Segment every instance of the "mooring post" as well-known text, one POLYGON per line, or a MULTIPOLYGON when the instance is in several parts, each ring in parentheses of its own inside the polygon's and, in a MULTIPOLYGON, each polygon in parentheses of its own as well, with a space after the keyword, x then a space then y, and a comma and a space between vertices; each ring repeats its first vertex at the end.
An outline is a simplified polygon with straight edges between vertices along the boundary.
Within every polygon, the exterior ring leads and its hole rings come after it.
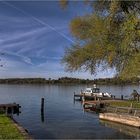
POLYGON ((44 98, 41 98, 41 121, 44 122, 44 98))
POLYGON ((123 95, 121 95, 121 100, 123 100, 123 95))
POLYGON ((41 98, 41 112, 44 111, 44 98, 41 98))
POLYGON ((8 107, 5 107, 5 114, 8 115, 8 107))
POLYGON ((115 100, 115 95, 114 98, 115 100))
POLYGON ((97 96, 95 94, 95 102, 97 100, 97 96))
POLYGON ((16 112, 18 116, 20 112, 21 113, 19 109, 20 108, 22 107, 18 104, 17 104, 16 108, 16 112))
POLYGON ((75 91, 74 93, 74 101, 75 99, 75 91))
POLYGON ((133 103, 131 103, 129 108, 128 109, 128 113, 132 113, 132 111, 133 103))
POLYGON ((116 113, 118 109, 116 106, 115 113, 116 113))
POLYGON ((136 116, 137 112, 137 110, 134 111, 134 116, 136 116))
POLYGON ((82 101, 84 104, 85 100, 85 92, 82 97, 82 101))
POLYGON ((139 94, 137 97, 137 101, 139 102, 139 94))
POLYGON ((132 108, 133 107, 133 103, 131 103, 130 108, 132 108))

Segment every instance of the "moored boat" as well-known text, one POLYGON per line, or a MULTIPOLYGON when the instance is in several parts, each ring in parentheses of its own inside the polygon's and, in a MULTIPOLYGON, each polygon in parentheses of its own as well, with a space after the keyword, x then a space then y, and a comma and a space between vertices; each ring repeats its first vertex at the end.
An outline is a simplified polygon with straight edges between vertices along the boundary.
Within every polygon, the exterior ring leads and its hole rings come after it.
POLYGON ((97 88, 98 87, 94 84, 92 88, 87 88, 81 93, 83 94, 91 96, 104 97, 112 97, 112 95, 110 93, 106 92, 100 92, 100 90, 101 89, 97 88))

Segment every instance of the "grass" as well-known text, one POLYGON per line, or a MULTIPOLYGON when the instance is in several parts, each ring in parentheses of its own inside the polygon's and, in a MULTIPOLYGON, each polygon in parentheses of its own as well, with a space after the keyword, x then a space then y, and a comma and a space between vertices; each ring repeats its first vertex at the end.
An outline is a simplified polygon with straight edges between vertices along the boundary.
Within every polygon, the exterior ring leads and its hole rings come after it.
POLYGON ((11 119, 4 115, 0 115, 0 139, 26 139, 24 137, 16 127, 13 123, 11 119))
POLYGON ((140 110, 140 102, 134 101, 128 100, 130 101, 120 101, 112 102, 111 101, 110 106, 117 107, 130 107, 132 103, 132 107, 135 108, 139 108, 140 110))

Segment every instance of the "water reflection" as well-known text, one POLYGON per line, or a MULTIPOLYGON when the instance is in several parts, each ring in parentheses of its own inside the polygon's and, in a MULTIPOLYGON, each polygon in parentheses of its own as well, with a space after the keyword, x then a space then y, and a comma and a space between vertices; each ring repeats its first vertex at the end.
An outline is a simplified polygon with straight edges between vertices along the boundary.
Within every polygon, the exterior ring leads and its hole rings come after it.
POLYGON ((118 130, 118 131, 127 135, 135 137, 135 138, 140 139, 140 129, 135 127, 125 125, 121 124, 120 124, 113 122, 102 120, 100 120, 100 124, 105 126, 106 127, 112 128, 118 130))
POLYGON ((44 111, 41 111, 41 122, 44 123, 44 111))

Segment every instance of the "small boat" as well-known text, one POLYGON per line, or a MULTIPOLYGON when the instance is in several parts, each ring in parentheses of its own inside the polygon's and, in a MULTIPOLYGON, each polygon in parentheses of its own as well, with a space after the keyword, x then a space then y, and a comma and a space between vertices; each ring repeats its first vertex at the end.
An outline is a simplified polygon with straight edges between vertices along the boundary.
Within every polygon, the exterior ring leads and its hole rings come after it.
POLYGON ((96 87, 95 83, 93 86, 93 88, 86 88, 82 93, 86 95, 92 96, 103 97, 111 97, 113 96, 109 93, 105 92, 106 93, 100 92, 100 89, 96 87))

